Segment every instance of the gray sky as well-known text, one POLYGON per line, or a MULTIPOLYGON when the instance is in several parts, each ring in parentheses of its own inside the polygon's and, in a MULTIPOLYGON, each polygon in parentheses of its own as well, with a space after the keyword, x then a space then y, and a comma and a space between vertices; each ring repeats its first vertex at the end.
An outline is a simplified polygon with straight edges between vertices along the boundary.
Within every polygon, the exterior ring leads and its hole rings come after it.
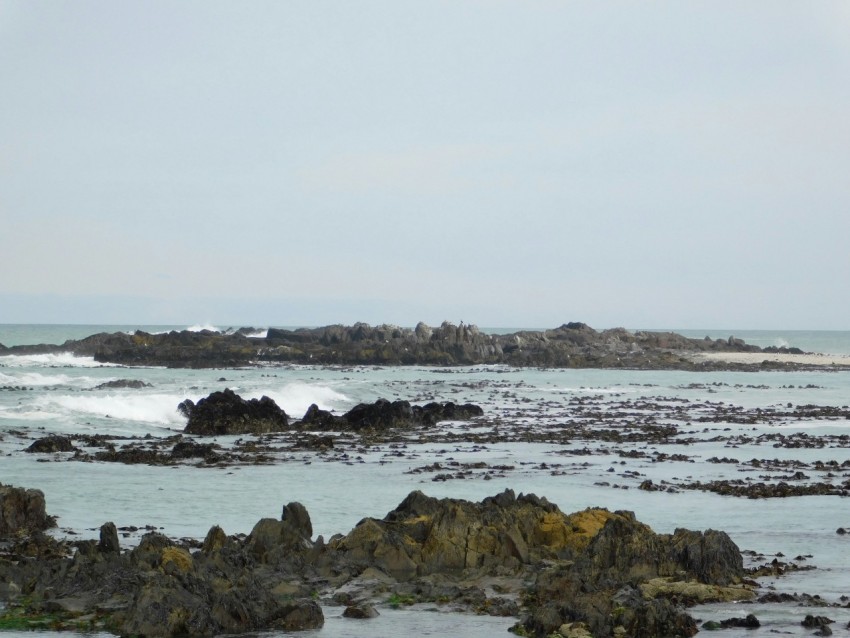
POLYGON ((484 326, 553 327, 572 320, 602 327, 850 329, 850 3, 842 1, 686 2, 425 1, 156 2, 0 0, 0 322, 272 324, 471 322, 484 326))

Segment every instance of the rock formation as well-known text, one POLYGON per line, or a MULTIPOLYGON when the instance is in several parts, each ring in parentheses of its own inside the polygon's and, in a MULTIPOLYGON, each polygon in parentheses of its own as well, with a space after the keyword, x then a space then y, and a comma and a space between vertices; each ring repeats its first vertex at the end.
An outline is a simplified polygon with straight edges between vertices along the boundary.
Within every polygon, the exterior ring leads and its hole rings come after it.
MULTIPOLYGON (((444 323, 434 329, 421 322, 413 329, 389 325, 370 326, 361 322, 350 326, 334 325, 317 328, 289 330, 270 328, 265 337, 249 337, 252 331, 240 329, 234 332, 187 331, 153 334, 138 331, 134 334, 103 333, 55 346, 41 345, 7 347, 6 353, 15 354, 69 351, 79 355, 93 356, 97 361, 134 365, 162 365, 172 367, 228 367, 249 365, 258 362, 289 362, 310 364, 439 365, 505 364, 517 366, 662 368, 683 369, 731 366, 717 362, 697 364, 682 354, 704 352, 757 352, 762 350, 733 337, 715 340, 686 338, 678 334, 641 331, 631 332, 621 328, 597 331, 582 323, 572 322, 551 330, 518 332, 511 334, 485 334, 473 325, 444 323)), ((800 352, 795 349, 784 349, 788 352, 800 352)))
MULTIPOLYGON (((310 629, 323 625, 323 615, 315 597, 350 608, 345 617, 361 618, 376 615, 375 605, 419 600, 446 601, 483 613, 518 615, 518 589, 509 596, 489 596, 484 582, 509 595, 514 583, 528 582, 525 610, 516 630, 527 635, 598 636, 691 636, 697 628, 682 604, 750 597, 750 591, 739 584, 744 573, 740 551, 724 533, 715 531, 657 534, 628 512, 591 509, 566 515, 545 499, 506 491, 477 503, 455 499, 436 499, 414 491, 382 519, 366 518, 346 535, 313 539, 309 512, 297 501, 284 506, 280 519, 262 518, 247 537, 228 537, 221 528, 213 526, 200 546, 174 541, 159 533, 147 533, 136 548, 121 551, 114 524, 102 526, 99 541, 60 542, 46 536, 25 538, 21 522, 3 529, 9 560, 0 561, 0 599, 7 600, 6 619, 24 614, 33 622, 49 613, 51 628, 80 627, 144 636, 202 636, 253 631, 310 629)), ((30 500, 3 500, 4 521, 26 519, 30 500)))

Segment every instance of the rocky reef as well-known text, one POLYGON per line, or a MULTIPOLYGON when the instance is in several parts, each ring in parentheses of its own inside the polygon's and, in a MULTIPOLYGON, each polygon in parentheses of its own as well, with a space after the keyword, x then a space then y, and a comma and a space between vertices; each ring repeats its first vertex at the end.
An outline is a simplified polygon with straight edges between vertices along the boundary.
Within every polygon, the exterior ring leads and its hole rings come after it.
MULTIPOLYGON (((40 522, 0 533, 0 598, 8 604, 1 617, 7 627, 19 619, 21 627, 96 629, 123 635, 166 636, 201 636, 252 631, 315 629, 323 624, 322 606, 346 606, 345 618, 369 618, 381 608, 426 601, 475 612, 519 617, 514 633, 538 636, 692 636, 698 629, 684 607, 693 603, 751 598, 752 590, 741 583, 745 574, 740 551, 724 532, 676 530, 674 534, 657 534, 628 512, 591 509, 567 515, 543 498, 506 491, 477 503, 455 499, 435 499, 415 490, 382 519, 366 518, 347 534, 314 538, 309 512, 296 501, 284 506, 281 517, 261 519, 247 536, 228 536, 220 527, 212 527, 203 542, 176 541, 156 532, 146 534, 135 548, 122 550, 114 523, 103 524, 98 541, 60 541, 40 533, 40 522)), ((3 501, 4 520, 21 520, 31 508, 26 499, 3 501)))
MULTIPOLYGON (((187 331, 153 334, 138 331, 134 333, 103 333, 53 346, 44 344, 6 348, 4 354, 15 354, 69 351, 79 355, 93 356, 97 361, 130 365, 155 365, 198 368, 245 366, 263 362, 341 365, 449 365, 504 364, 519 366, 685 369, 732 366, 718 362, 695 362, 687 354, 710 352, 759 352, 763 350, 733 337, 724 340, 690 339, 671 332, 628 331, 622 328, 598 331, 580 322, 568 323, 551 330, 518 332, 511 334, 487 334, 473 325, 445 323, 433 328, 421 322, 413 329, 389 325, 370 326, 361 322, 352 326, 334 325, 317 328, 289 330, 270 328, 265 337, 246 336, 255 333, 251 329, 223 332, 187 331)), ((794 348, 781 350, 792 354, 801 352, 794 348)))
POLYGON ((298 429, 346 431, 381 430, 429 425, 448 420, 466 420, 484 413, 478 405, 432 402, 423 406, 412 405, 406 400, 389 401, 381 398, 370 404, 361 403, 342 415, 336 415, 313 404, 309 408, 301 420, 290 424, 289 416, 269 396, 247 400, 228 389, 212 393, 195 403, 188 399, 178 404, 178 409, 188 420, 183 432, 196 435, 260 434, 298 429))

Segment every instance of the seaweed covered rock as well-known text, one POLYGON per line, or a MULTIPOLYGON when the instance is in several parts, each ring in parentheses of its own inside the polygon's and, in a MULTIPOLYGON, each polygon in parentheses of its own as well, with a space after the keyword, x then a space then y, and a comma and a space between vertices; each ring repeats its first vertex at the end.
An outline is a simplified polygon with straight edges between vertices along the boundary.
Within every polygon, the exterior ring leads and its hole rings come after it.
POLYGON ((302 428, 321 430, 335 429, 360 431, 369 429, 381 430, 433 425, 441 421, 452 420, 468 420, 474 417, 483 415, 483 411, 479 406, 472 404, 463 404, 431 402, 423 406, 413 405, 407 401, 399 400, 391 402, 385 399, 379 399, 372 404, 360 403, 342 416, 336 416, 325 410, 321 410, 315 404, 310 406, 300 422, 302 428))
POLYGON ((195 403, 188 399, 178 405, 178 409, 188 420, 184 432, 197 435, 260 434, 287 430, 289 426, 288 416, 271 398, 264 396, 259 399, 244 399, 228 388, 211 394, 195 403))
POLYGON ((31 453, 47 453, 70 452, 75 450, 73 443, 69 437, 61 435, 50 435, 45 437, 38 439, 31 444, 25 451, 31 453))

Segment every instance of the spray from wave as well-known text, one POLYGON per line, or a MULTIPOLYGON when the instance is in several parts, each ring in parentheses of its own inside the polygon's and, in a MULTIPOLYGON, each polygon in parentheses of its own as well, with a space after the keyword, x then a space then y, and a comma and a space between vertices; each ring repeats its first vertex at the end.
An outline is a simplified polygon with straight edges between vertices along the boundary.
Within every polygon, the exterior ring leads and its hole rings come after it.
POLYGON ((116 364, 96 362, 93 357, 77 356, 69 352, 62 353, 23 355, 10 355, 0 356, 0 367, 28 367, 55 368, 120 367, 116 364))
POLYGON ((12 371, 11 375, 0 372, 0 386, 19 386, 38 387, 42 388, 56 386, 64 386, 87 387, 96 381, 90 377, 77 377, 64 374, 44 374, 36 372, 20 372, 12 371))
POLYGON ((310 405, 315 403, 322 409, 334 411, 346 410, 354 405, 350 398, 331 387, 301 382, 293 382, 286 385, 279 390, 252 393, 249 398, 258 398, 264 394, 271 398, 288 414, 295 418, 299 418, 306 412, 310 405))
POLYGON ((209 331, 212 332, 223 332, 220 328, 208 323, 204 324, 196 324, 188 327, 186 330, 193 332, 209 331))
POLYGON ((178 404, 185 398, 170 394, 146 394, 133 396, 123 395, 91 396, 92 395, 79 396, 67 395, 43 397, 36 404, 39 409, 52 412, 70 413, 76 418, 112 418, 123 421, 133 421, 179 429, 185 425, 185 419, 176 409, 178 404))

